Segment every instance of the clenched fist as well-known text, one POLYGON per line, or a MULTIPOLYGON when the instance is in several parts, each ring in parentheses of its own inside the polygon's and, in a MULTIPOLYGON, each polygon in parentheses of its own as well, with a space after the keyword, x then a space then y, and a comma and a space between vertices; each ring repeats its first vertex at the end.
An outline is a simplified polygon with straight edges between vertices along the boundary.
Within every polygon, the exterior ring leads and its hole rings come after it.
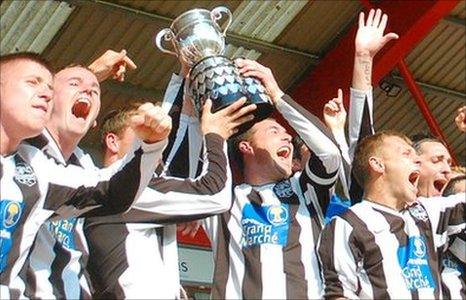
POLYGON ((148 102, 141 105, 138 109, 135 115, 131 116, 131 126, 132 128, 140 139, 147 143, 153 143, 158 142, 168 137, 170 133, 172 127, 172 123, 171 118, 168 114, 164 112, 160 106, 156 106, 149 102, 148 102))

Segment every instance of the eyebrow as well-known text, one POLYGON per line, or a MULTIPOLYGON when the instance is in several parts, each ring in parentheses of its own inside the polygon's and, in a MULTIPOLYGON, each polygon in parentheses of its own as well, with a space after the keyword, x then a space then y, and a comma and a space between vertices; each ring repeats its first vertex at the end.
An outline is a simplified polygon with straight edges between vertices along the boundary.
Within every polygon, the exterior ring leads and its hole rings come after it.
MULTIPOLYGON (((74 80, 78 80, 79 82, 83 82, 83 79, 79 77, 72 77, 67 80, 69 81, 74 80)), ((94 87, 98 88, 100 92, 100 85, 97 83, 95 82, 91 85, 94 87)))

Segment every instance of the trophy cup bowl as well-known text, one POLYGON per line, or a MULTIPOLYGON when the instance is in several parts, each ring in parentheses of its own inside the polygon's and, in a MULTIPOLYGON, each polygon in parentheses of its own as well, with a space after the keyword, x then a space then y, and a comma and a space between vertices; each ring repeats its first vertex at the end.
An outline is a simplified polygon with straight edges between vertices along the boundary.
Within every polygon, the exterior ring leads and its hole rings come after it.
POLYGON ((213 105, 212 110, 215 112, 224 108, 242 97, 246 97, 248 100, 245 105, 253 103, 257 105, 253 120, 242 125, 237 134, 240 134, 248 129, 255 123, 269 116, 273 110, 273 106, 262 84, 256 79, 243 77, 234 63, 222 55, 225 48, 225 34, 232 21, 232 13, 225 7, 218 7, 210 11, 203 9, 195 9, 185 12, 175 19, 169 28, 162 29, 155 38, 156 45, 161 51, 178 57, 190 67, 188 78, 188 90, 196 109, 200 112, 206 100, 210 97, 213 105), (217 22, 222 18, 223 13, 229 17, 223 32, 217 22), (174 52, 163 47, 163 42, 171 42, 174 52))

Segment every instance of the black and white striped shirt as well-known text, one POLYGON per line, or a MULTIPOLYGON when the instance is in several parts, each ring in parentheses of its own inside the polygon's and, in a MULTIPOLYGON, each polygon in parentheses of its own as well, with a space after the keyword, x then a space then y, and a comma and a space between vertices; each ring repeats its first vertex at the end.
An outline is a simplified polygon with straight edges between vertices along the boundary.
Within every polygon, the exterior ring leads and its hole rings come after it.
POLYGON ((385 206, 364 200, 350 208, 346 213, 333 219, 322 231, 318 248, 325 288, 325 298, 333 298, 344 297, 352 299, 357 298, 390 299, 438 299, 442 297, 442 291, 437 248, 445 246, 449 235, 457 233, 465 228, 465 194, 459 194, 445 198, 419 198, 415 204, 401 211, 396 211, 385 206))
POLYGON ((194 179, 182 179, 166 176, 154 177, 149 186, 141 195, 130 210, 124 214, 86 219, 85 230, 90 252, 88 267, 95 292, 94 298, 174 298, 179 296, 179 278, 177 266, 176 227, 167 225, 208 217, 229 210, 231 202, 231 177, 226 156, 226 144, 220 136, 209 133, 206 137, 206 146, 205 167, 200 176, 194 179), (172 250, 163 251, 163 245, 167 245, 172 250), (169 263, 175 261, 175 265, 169 263))
POLYGON ((98 218, 87 218, 85 231, 89 242, 90 252, 89 269, 95 290, 94 297, 101 298, 147 298, 170 299, 179 298, 180 283, 178 265, 178 254, 175 223, 192 220, 214 215, 228 210, 231 204, 231 177, 224 142, 219 136, 208 134, 205 139, 206 146, 200 158, 203 141, 198 118, 186 115, 182 111, 183 93, 181 76, 173 75, 167 90, 162 107, 172 116, 174 130, 169 138, 169 143, 163 155, 165 165, 164 176, 154 177, 150 185, 142 194, 130 211, 125 214, 98 218))
POLYGON ((252 186, 244 184, 235 187, 233 205, 229 211, 219 216, 207 219, 204 225, 213 245, 215 266, 212 299, 238 299, 242 298, 259 299, 292 299, 309 298, 314 299, 322 297, 322 287, 315 248, 315 244, 322 227, 325 212, 340 165, 340 154, 338 149, 323 124, 316 117, 311 115, 289 97, 285 96, 276 106, 278 110, 303 140, 313 153, 304 170, 285 180, 261 186, 252 186))
POLYGON ((148 183, 154 170, 152 162, 161 158, 166 141, 149 145, 142 143, 138 150, 132 152, 123 160, 109 168, 97 171, 93 170, 87 170, 74 166, 65 166, 58 164, 54 159, 48 158, 38 148, 25 144, 21 144, 15 153, 6 157, 0 156, 1 179, 0 268, 0 292, 3 298, 19 298, 24 288, 24 284, 18 275, 23 266, 40 226, 55 213, 58 218, 68 218, 73 216, 84 215, 88 212, 97 213, 106 213, 123 211, 127 209, 148 183))
MULTIPOLYGON (((84 218, 72 218, 45 222, 40 228, 22 271, 21 276, 26 284, 24 295, 28 298, 53 299, 90 299, 91 294, 88 282, 85 275, 85 268, 88 251, 83 229, 84 218)), ((67 162, 64 158, 58 145, 48 131, 44 130, 43 134, 27 141, 31 145, 42 150, 47 155, 63 165, 70 164, 80 166, 86 169, 97 169, 91 157, 77 147, 67 162)))

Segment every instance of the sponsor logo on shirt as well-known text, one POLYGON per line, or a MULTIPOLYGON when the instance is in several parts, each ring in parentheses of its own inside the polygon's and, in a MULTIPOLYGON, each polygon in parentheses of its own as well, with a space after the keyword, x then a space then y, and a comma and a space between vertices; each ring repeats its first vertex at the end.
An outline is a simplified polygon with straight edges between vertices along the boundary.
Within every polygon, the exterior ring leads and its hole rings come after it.
POLYGON ((30 166, 23 163, 19 163, 16 165, 15 174, 15 179, 20 183, 28 186, 31 187, 36 184, 37 181, 36 176, 33 170, 30 166))
POLYGON ((4 270, 7 264, 8 256, 13 244, 12 236, 18 224, 22 214, 24 204, 21 202, 3 199, 0 202, 0 213, 1 217, 0 232, 0 271, 4 270))
POLYGON ((288 204, 272 205, 260 206, 247 203, 244 207, 242 213, 242 218, 241 222, 242 226, 242 235, 241 242, 242 246, 246 248, 263 244, 273 244, 285 246, 287 244, 289 223, 290 223, 288 204))
POLYGON ((398 260, 401 267, 405 282, 409 290, 413 291, 415 290, 427 288, 435 289, 436 287, 428 261, 428 255, 425 241, 423 237, 418 236, 408 238, 408 244, 403 247, 399 247, 398 252, 398 260))
POLYGON ((442 265, 446 268, 452 269, 457 271, 459 274, 463 275, 465 274, 465 270, 463 265, 449 252, 447 252, 444 254, 444 258, 442 260, 442 265))
POLYGON ((51 234, 55 239, 57 241, 65 248, 70 249, 75 249, 74 234, 74 229, 77 222, 77 218, 71 218, 69 219, 49 222, 49 230, 51 234))

